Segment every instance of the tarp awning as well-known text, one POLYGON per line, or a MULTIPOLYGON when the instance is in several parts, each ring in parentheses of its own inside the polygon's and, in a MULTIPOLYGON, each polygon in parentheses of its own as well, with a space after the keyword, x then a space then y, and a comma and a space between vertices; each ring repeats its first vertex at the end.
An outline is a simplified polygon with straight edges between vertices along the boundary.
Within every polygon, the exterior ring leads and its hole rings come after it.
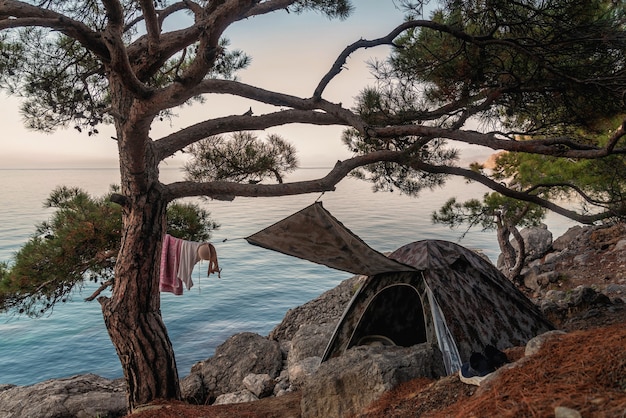
POLYGON ((248 243, 327 266, 336 269, 356 274, 371 275, 393 271, 414 271, 415 268, 393 260, 370 247, 323 208, 321 201, 315 203, 288 217, 246 238, 248 243))

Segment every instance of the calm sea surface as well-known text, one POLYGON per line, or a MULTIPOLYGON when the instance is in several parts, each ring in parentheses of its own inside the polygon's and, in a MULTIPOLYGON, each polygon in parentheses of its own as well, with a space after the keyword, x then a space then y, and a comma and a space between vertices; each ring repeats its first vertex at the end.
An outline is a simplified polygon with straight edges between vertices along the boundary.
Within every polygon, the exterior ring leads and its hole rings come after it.
MULTIPOLYGON (((246 331, 267 335, 282 319, 287 310, 310 300, 348 278, 350 274, 253 246, 241 239, 313 203, 319 194, 276 198, 238 198, 231 202, 203 202, 221 226, 212 239, 217 249, 222 273, 222 279, 206 277, 206 264, 198 264, 193 274, 194 288, 180 296, 162 293, 162 311, 174 348, 181 377, 187 375, 193 364, 212 355, 216 347, 233 334, 246 331)), ((31 384, 44 380, 86 373, 95 373, 108 378, 122 377, 122 371, 114 349, 107 334, 98 302, 84 302, 83 298, 91 294, 93 287, 86 287, 67 303, 57 305, 51 314, 39 319, 0 315, 0 383, 31 384)), ((335 192, 321 196, 324 207, 373 248, 381 252, 392 251, 405 244, 422 239, 444 239, 457 242, 467 247, 480 249, 494 261, 499 254, 494 232, 471 231, 460 241, 463 231, 431 224, 429 215, 453 195, 462 198, 481 197, 485 190, 482 186, 457 179, 449 182, 445 189, 423 192, 419 198, 411 198, 394 193, 372 193, 369 184, 348 178, 340 184, 335 192)), ((34 225, 48 218, 52 212, 41 205, 57 185, 78 186, 97 196, 106 192, 111 184, 119 184, 118 169, 64 169, 0 170, 0 261, 10 261, 12 256, 34 232, 34 225)), ((556 238, 574 224, 557 216, 548 216, 547 223, 556 238)), ((293 175, 294 179, 314 178, 325 172, 319 169, 304 169, 293 175)), ((162 181, 167 182, 179 180, 181 176, 179 169, 162 169, 162 181)))

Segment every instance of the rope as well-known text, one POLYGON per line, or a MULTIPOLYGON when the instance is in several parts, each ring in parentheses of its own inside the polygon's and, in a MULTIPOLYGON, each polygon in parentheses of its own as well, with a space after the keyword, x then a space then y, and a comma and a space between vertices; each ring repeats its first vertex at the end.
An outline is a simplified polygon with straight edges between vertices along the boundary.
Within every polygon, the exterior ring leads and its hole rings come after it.
POLYGON ((245 237, 238 237, 236 238, 225 238, 220 242, 224 243, 228 241, 233 241, 237 240, 246 239, 245 237))

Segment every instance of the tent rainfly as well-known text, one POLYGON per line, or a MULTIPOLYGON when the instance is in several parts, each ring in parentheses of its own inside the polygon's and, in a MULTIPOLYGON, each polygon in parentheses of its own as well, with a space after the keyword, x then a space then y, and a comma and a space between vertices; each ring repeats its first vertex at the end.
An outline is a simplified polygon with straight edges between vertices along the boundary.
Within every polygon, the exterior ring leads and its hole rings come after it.
POLYGON ((535 305, 529 300, 490 262, 474 252, 454 243, 438 240, 417 241, 399 248, 387 257, 371 248, 316 202, 312 205, 247 238, 250 243, 342 270, 368 276, 347 307, 326 349, 322 361, 338 356, 354 346, 374 343, 388 345, 410 346, 421 343, 437 344, 443 356, 447 374, 455 373, 469 358, 472 352, 480 352, 489 344, 501 349, 524 344, 532 337, 555 328, 542 315, 535 305))

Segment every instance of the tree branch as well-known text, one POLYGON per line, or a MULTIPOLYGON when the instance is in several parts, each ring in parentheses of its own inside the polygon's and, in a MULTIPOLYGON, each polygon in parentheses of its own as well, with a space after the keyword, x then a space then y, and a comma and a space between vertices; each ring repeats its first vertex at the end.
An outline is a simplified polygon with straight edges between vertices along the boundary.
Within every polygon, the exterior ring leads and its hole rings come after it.
POLYGON ((471 144, 484 146, 496 150, 503 150, 515 152, 525 152, 562 157, 577 158, 597 158, 606 156, 610 154, 626 154, 626 148, 614 148, 620 138, 626 135, 624 124, 613 134, 609 144, 613 148, 584 145, 568 138, 556 138, 541 140, 526 140, 518 141, 500 138, 492 133, 482 133, 475 131, 451 129, 420 125, 400 125, 384 127, 368 127, 368 134, 381 138, 394 138, 404 136, 420 136, 444 138, 471 144))
POLYGON ((230 24, 243 18, 248 11, 258 2, 254 0, 226 0, 219 2, 208 2, 202 14, 203 18, 195 23, 201 30, 198 39, 198 53, 193 61, 181 76, 181 82, 173 85, 179 85, 185 89, 195 85, 200 82, 214 65, 216 59, 221 52, 219 45, 219 40, 223 32, 230 24))
POLYGON ((542 189, 544 188, 549 189, 555 187, 565 187, 574 190, 581 198, 587 202, 596 206, 608 207, 610 204, 620 203, 620 200, 610 201, 602 201, 594 198, 590 196, 582 190, 579 186, 569 183, 542 183, 531 186, 523 192, 529 194, 536 190, 542 189))
POLYGON ((170 156, 197 141, 210 136, 231 132, 250 130, 261 130, 290 123, 305 123, 315 125, 334 125, 341 124, 341 120, 334 116, 323 112, 292 110, 288 110, 257 116, 250 116, 240 115, 217 118, 195 124, 155 141, 154 146, 157 158, 160 161, 170 156))
POLYGON ((102 41, 100 34, 94 31, 83 23, 56 12, 31 5, 23 2, 10 0, 0 0, 0 31, 5 29, 36 26, 49 28, 57 30, 67 36, 77 40, 87 49, 102 59, 107 63, 110 59, 110 55, 108 50, 102 41))
POLYGON ((163 101, 169 102, 167 107, 173 107, 183 103, 192 97, 204 94, 228 94, 257 101, 263 103, 275 106, 288 107, 299 110, 322 110, 336 117, 336 123, 353 126, 361 132, 365 132, 366 126, 362 119, 349 110, 344 108, 339 104, 335 104, 324 100, 306 99, 290 95, 267 90, 239 82, 228 80, 212 79, 203 81, 195 87, 189 89, 169 88, 159 92, 151 99, 155 106, 163 101))
POLYGON ((148 40, 148 54, 155 54, 158 48, 161 29, 160 22, 157 15, 153 0, 141 0, 139 1, 142 11, 143 17, 144 17, 148 40))
POLYGON ((261 2, 256 5, 247 12, 244 17, 246 18, 256 16, 273 12, 282 9, 287 9, 291 5, 296 2, 293 0, 272 0, 261 2))
POLYGON ((508 229, 509 229, 514 238, 518 245, 518 247, 515 259, 515 263, 509 270, 506 274, 509 279, 523 286, 523 280, 520 284, 519 276, 524 266, 524 261, 526 257, 526 250, 524 240, 521 234, 518 229, 515 225, 510 225, 508 229))
POLYGON ((119 80, 134 94, 138 97, 145 98, 149 97, 154 90, 142 83, 138 78, 130 63, 129 57, 122 37, 124 32, 123 11, 122 7, 118 0, 102 0, 106 10, 107 18, 107 24, 104 33, 104 39, 109 51, 111 57, 109 65, 111 71, 115 72, 118 76, 119 80))
POLYGON ((96 289, 93 294, 83 300, 87 301, 93 301, 97 297, 107 288, 113 284, 113 280, 108 280, 100 285, 98 289, 96 289))
POLYGON ((362 48, 369 48, 386 44, 389 45, 393 45, 393 40, 406 29, 406 23, 397 27, 386 36, 373 40, 367 40, 361 39, 355 42, 344 49, 337 58, 331 68, 323 77, 320 81, 313 94, 313 98, 317 99, 321 98, 323 92, 332 79, 340 73, 348 58, 355 51, 362 48))
POLYGON ((170 201, 178 198, 196 196, 205 196, 221 200, 232 200, 235 196, 248 197, 271 197, 309 193, 316 193, 334 190, 336 185, 355 168, 381 161, 389 161, 398 162, 405 158, 404 154, 396 151, 377 151, 366 155, 354 157, 343 161, 338 161, 330 172, 324 177, 313 180, 274 184, 245 184, 221 181, 202 183, 186 181, 173 183, 165 186, 164 196, 170 201))
MULTIPOLYGON (((162 27, 164 20, 171 15, 176 12, 182 10, 188 9, 188 3, 192 3, 189 1, 182 1, 168 6, 164 9, 156 11, 158 19, 158 23, 159 27, 162 27)), ((124 30, 125 33, 140 22, 144 20, 144 15, 139 15, 134 19, 126 24, 124 30)))
POLYGON ((362 48, 369 48, 382 45, 394 45, 393 40, 403 32, 409 29, 420 27, 430 28, 442 32, 449 33, 460 39, 476 43, 480 40, 485 40, 489 37, 475 37, 446 25, 441 24, 428 20, 413 20, 403 23, 395 28, 385 36, 374 40, 367 40, 361 39, 346 47, 338 57, 328 72, 322 79, 316 88, 313 95, 314 98, 320 98, 324 90, 333 78, 340 73, 348 58, 355 51, 362 48))
POLYGON ((415 169, 425 171, 430 173, 447 174, 459 176, 476 181, 505 196, 519 200, 536 204, 568 218, 584 224, 591 224, 598 221, 615 215, 609 212, 604 212, 591 215, 582 215, 574 211, 570 210, 534 195, 519 191, 513 190, 481 174, 474 171, 458 167, 444 166, 435 166, 421 161, 411 162, 411 166, 415 169))

